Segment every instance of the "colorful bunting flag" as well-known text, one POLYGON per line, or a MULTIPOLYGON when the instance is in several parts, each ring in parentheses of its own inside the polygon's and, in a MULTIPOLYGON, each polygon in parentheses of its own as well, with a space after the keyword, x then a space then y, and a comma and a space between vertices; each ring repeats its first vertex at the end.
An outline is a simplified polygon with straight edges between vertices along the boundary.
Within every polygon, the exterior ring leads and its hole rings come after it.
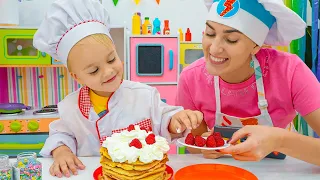
POLYGON ((134 0, 134 1, 137 6, 140 2, 140 0, 134 0))
POLYGON ((118 4, 118 0, 113 0, 114 5, 116 6, 118 4))

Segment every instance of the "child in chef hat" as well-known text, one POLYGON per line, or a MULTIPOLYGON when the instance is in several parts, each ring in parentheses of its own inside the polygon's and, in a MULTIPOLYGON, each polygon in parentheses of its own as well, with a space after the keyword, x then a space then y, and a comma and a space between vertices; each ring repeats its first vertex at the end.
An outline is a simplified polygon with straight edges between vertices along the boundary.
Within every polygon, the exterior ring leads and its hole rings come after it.
POLYGON ((58 176, 70 176, 69 169, 73 174, 77 174, 77 170, 85 167, 76 156, 99 156, 100 143, 113 133, 119 132, 126 129, 130 124, 137 125, 164 137, 171 141, 171 134, 176 134, 196 127, 203 119, 201 112, 185 110, 181 107, 170 106, 161 101, 158 91, 154 88, 140 83, 123 80, 123 65, 118 56, 109 31, 110 26, 108 13, 98 0, 57 0, 52 5, 34 37, 34 46, 41 51, 47 53, 67 66, 73 78, 85 86, 65 97, 58 105, 60 119, 51 123, 49 137, 40 153, 44 157, 53 156, 54 162, 50 169, 50 174, 58 176))

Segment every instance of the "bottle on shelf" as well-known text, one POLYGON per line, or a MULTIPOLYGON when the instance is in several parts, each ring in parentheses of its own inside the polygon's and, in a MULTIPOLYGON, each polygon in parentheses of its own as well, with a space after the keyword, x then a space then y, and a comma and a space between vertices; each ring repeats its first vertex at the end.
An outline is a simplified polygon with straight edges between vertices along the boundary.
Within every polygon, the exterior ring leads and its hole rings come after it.
POLYGON ((161 25, 161 21, 157 18, 155 18, 153 22, 153 33, 151 34, 156 35, 160 35, 161 33, 161 27, 160 29, 161 25))
POLYGON ((178 33, 179 33, 179 37, 180 41, 183 41, 184 39, 183 32, 181 28, 179 28, 178 33))
POLYGON ((192 40, 192 36, 191 32, 189 28, 187 28, 187 30, 185 34, 185 41, 191 41, 192 40))
POLYGON ((140 35, 141 33, 141 24, 140 15, 139 17, 138 13, 134 13, 133 17, 132 18, 132 34, 135 35, 140 35))
POLYGON ((169 21, 170 20, 165 20, 164 22, 163 35, 170 35, 169 21))
POLYGON ((149 17, 145 17, 145 20, 143 25, 142 26, 142 34, 147 35, 151 35, 152 33, 152 26, 150 22, 149 17))

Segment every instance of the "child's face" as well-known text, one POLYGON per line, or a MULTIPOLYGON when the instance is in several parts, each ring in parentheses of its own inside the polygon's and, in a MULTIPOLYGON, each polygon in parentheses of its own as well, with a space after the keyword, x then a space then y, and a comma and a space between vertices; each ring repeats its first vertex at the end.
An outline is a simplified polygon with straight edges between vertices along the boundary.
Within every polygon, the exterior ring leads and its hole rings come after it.
POLYGON ((87 86, 91 89, 97 94, 101 96, 109 96, 110 94, 118 89, 121 83, 123 75, 123 65, 117 54, 113 44, 108 47, 100 42, 89 40, 85 39, 81 40, 81 43, 74 46, 71 50, 68 57, 68 62, 71 74, 78 82, 87 86))

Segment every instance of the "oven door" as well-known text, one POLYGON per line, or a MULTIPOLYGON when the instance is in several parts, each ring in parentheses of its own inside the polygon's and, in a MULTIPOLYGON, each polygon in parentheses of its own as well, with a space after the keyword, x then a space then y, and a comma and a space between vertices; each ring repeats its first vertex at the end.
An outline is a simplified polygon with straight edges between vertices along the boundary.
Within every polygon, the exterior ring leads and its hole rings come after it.
POLYGON ((180 71, 184 70, 182 69, 184 68, 191 64, 200 58, 204 56, 203 52, 202 45, 201 43, 195 43, 191 42, 191 43, 184 42, 180 44, 180 71))
POLYGON ((43 52, 38 51, 33 45, 33 37, 36 30, 28 29, 0 29, 0 64, 15 65, 51 65, 51 57, 47 54, 43 52))
POLYGON ((153 37, 130 37, 130 48, 129 73, 129 80, 145 83, 152 84, 177 84, 178 80, 179 69, 178 64, 178 37, 173 37, 155 36, 153 37))

